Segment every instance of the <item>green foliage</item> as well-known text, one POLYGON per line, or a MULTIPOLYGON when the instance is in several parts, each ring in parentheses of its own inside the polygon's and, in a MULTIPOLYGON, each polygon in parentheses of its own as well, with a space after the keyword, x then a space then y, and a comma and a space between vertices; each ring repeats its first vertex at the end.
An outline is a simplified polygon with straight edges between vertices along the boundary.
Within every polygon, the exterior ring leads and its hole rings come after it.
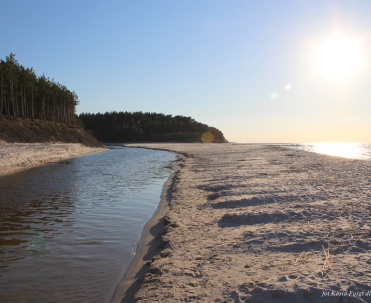
POLYGON ((227 142, 222 133, 217 129, 195 121, 191 117, 167 115, 155 113, 129 112, 107 112, 103 114, 101 113, 94 114, 86 113, 79 114, 79 118, 84 124, 86 129, 90 131, 98 140, 105 142, 220 142, 218 143, 227 142))
POLYGON ((19 117, 33 119, 38 119, 55 122, 70 123, 75 122, 75 108, 78 103, 78 99, 77 95, 69 90, 64 86, 48 78, 44 75, 38 77, 32 68, 26 68, 19 64, 15 58, 15 54, 11 53, 5 60, 0 60, 0 117, 7 116, 19 117))
MULTIPOLYGON (((82 123, 76 119, 75 110, 78 100, 77 95, 64 86, 45 76, 37 76, 32 68, 26 68, 19 64, 12 52, 5 60, 0 60, 0 117, 28 118, 34 120, 41 120, 55 122, 78 124, 82 123)), ((81 114, 79 118, 88 130, 100 140, 106 142, 226 142, 222 133, 217 129, 198 122, 189 117, 137 112, 132 113, 126 112, 108 112, 104 114, 81 114)))

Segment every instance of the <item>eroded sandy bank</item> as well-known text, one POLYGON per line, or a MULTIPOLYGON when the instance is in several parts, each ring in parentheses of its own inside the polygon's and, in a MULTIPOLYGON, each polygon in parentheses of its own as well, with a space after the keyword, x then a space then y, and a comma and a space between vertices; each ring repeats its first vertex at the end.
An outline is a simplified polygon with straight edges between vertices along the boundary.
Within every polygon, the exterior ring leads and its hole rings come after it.
POLYGON ((167 149, 187 154, 186 158, 173 181, 171 198, 161 250, 150 262, 148 272, 135 296, 136 302, 345 302, 371 302, 371 272, 369 268, 371 261, 370 219, 371 181, 371 162, 344 159, 262 145, 224 144, 211 145, 189 144, 150 144, 145 147, 167 149))
POLYGON ((0 175, 4 175, 16 172, 31 167, 45 164, 49 162, 55 162, 81 156, 104 151, 106 150, 105 148, 89 147, 76 143, 10 143, 0 142, 0 175))

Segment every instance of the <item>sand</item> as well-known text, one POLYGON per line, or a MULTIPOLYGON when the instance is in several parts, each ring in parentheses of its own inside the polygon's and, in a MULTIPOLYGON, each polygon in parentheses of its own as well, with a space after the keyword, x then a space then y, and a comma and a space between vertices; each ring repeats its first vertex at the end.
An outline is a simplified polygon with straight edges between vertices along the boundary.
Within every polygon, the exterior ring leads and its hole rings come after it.
POLYGON ((168 196, 160 202, 169 206, 151 224, 160 229, 156 231, 148 225, 143 237, 142 246, 130 272, 118 288, 113 302, 320 302, 371 302, 371 243, 370 238, 371 162, 339 158, 271 146, 230 144, 148 144, 141 147, 166 149, 178 152, 185 156, 179 161, 180 169, 174 175, 168 187, 168 196), (152 234, 152 240, 148 242, 147 235, 152 234))
POLYGON ((106 150, 106 148, 100 147, 89 147, 76 143, 7 143, 0 140, 0 176, 17 172, 24 169, 49 163, 50 162, 57 162, 80 156, 101 152, 106 150))

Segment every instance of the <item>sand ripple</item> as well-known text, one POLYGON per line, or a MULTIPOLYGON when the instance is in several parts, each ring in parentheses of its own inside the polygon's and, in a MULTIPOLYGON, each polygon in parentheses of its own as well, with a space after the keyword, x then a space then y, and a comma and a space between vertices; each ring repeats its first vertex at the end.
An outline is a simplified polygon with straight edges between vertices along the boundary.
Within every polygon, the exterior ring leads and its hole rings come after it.
POLYGON ((161 254, 152 260, 149 272, 136 296, 137 302, 354 302, 371 302, 371 272, 369 268, 371 261, 371 205, 371 162, 338 158, 275 147, 237 144, 203 145, 171 145, 151 145, 151 147, 170 149, 186 154, 186 158, 174 180, 170 211, 167 216, 168 224, 163 237, 166 244, 161 254))

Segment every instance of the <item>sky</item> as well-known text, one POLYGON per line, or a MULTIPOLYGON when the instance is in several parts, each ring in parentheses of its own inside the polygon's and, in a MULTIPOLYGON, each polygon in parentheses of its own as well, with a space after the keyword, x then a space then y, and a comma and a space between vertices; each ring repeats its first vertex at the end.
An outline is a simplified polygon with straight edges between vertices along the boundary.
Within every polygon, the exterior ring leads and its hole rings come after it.
POLYGON ((137 111, 189 116, 198 121, 220 129, 230 142, 264 143, 355 142, 371 143, 371 0, 336 1, 316 0, 112 0, 1 0, 0 37, 0 59, 4 60, 12 51, 21 65, 33 68, 39 76, 43 74, 66 86, 80 97, 76 114, 118 111, 137 111))

